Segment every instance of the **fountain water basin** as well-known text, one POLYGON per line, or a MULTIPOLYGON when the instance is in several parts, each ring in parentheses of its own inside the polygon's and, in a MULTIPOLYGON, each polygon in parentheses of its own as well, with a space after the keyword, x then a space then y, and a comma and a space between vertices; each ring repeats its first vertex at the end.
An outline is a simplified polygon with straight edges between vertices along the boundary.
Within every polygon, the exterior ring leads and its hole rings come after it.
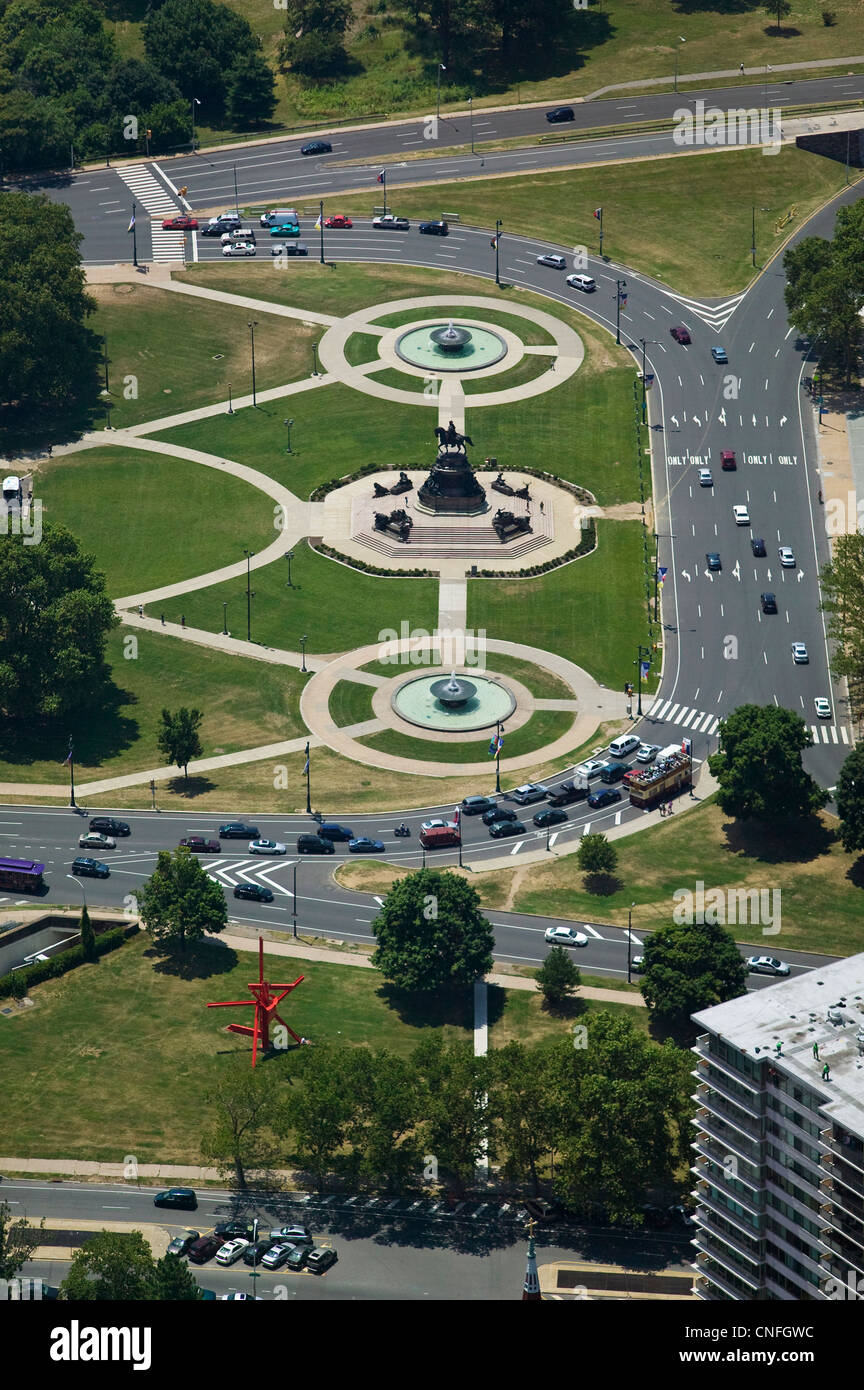
POLYGON ((492 727, 509 717, 516 708, 516 697, 501 682, 473 673, 471 679, 456 676, 455 671, 449 679, 434 675, 416 677, 405 682, 397 688, 391 699, 391 707, 401 718, 414 725, 444 732, 462 733, 492 727))
POLYGON ((470 330, 451 321, 446 324, 428 325, 409 329, 398 337, 395 344, 396 353, 405 362, 416 367, 438 371, 466 372, 488 367, 500 361, 508 351, 504 338, 491 330, 474 326, 470 330))

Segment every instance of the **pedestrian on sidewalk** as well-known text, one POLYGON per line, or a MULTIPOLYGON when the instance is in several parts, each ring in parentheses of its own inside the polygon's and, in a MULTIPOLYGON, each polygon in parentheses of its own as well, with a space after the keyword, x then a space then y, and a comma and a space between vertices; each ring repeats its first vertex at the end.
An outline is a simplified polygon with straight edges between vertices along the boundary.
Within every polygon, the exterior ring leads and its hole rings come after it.
POLYGON ((830 1069, 827 1062, 823 1065, 822 1074, 822 1079, 826 1082, 830 1080, 830 1069))
POLYGON ((165 626, 165 617, 164 612, 160 614, 161 625, 165 626))
POLYGON ((544 510, 544 504, 543 500, 540 500, 539 505, 539 509, 541 514, 543 514, 544 510))
POLYGON ((666 814, 664 805, 661 803, 659 807, 661 818, 666 814))
POLYGON ((814 1041, 813 1046, 813 1055, 815 1060, 819 1061, 819 1051, 818 1042, 814 1041))
POLYGON ((185 629, 185 615, 181 615, 181 627, 185 629))
POLYGON ((143 618, 144 614, 144 610, 143 605, 139 603, 138 608, 138 612, 139 618, 143 618))
POLYGON ((674 810, 671 800, 667 804, 667 815, 672 815, 674 810))

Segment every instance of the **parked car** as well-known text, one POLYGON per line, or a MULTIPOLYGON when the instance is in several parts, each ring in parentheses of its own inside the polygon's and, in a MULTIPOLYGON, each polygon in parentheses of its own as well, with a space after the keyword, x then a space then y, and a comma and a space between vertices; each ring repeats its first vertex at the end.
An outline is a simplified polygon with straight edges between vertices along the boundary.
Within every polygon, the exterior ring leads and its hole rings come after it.
POLYGON ((611 787, 605 787, 598 790, 588 797, 588 805, 593 808, 601 808, 621 800, 622 795, 620 791, 611 787))
POLYGON ((243 1259, 244 1263, 251 1267, 262 1262, 263 1256, 271 1250, 276 1242, 271 1238, 264 1238, 254 1242, 249 1242, 243 1253, 243 1259))
POLYGON ((575 114, 573 108, 569 106, 559 106, 546 112, 546 120, 550 123, 561 123, 570 122, 575 119, 575 114))
POLYGON ((580 947, 588 944, 588 937, 574 928, 562 925, 547 928, 544 934, 546 942, 553 945, 580 947))
POLYGON ((162 224, 162 230, 197 230, 199 226, 198 219, 187 215, 177 215, 169 218, 163 219, 162 224))
POLYGON ((246 1238, 235 1238, 223 1244, 216 1254, 216 1262, 221 1265, 230 1266, 237 1262, 242 1256, 249 1243, 246 1238))
POLYGON ((483 813, 482 818, 483 823, 488 826, 496 822, 507 820, 514 821, 518 819, 517 813, 513 809, 493 805, 491 808, 483 813))
POLYGON ((253 257, 257 255, 257 247, 250 242, 243 242, 222 246, 222 253, 223 257, 253 257))
POLYGON ((716 345, 711 348, 711 354, 715 362, 719 364, 724 364, 728 363, 728 357, 725 349, 721 345, 716 345))
POLYGON ((409 230, 410 226, 408 219, 390 213, 374 217, 372 221, 372 228, 378 230, 396 230, 405 231, 409 230))
POLYGON ((210 1234, 219 1237, 223 1243, 228 1239, 239 1237, 247 1237, 250 1230, 250 1223, 241 1219, 232 1219, 223 1222, 217 1223, 210 1234))
POLYGON ((110 817, 94 817, 90 819, 88 827, 90 831, 100 832, 117 837, 128 837, 131 833, 130 826, 127 822, 110 817))
POLYGON ((566 260, 563 255, 552 253, 544 253, 536 257, 536 264, 561 270, 566 269, 566 260))
POLYGON ((490 809, 494 809, 496 804, 493 798, 487 796, 477 795, 465 797, 461 803, 462 814, 469 815, 481 814, 490 809))
POLYGON ((735 450, 721 450, 721 469, 724 471, 735 471, 737 467, 735 450))
POLYGON ((732 511, 736 525, 750 525, 750 516, 748 507, 742 504, 737 505, 733 505, 732 511))
POLYGON ((295 1246, 289 1253, 286 1263, 287 1268, 296 1272, 302 1270, 306 1263, 309 1252, 305 1247, 295 1246))
POLYGON ((287 847, 284 843, 262 838, 257 838, 249 842, 248 849, 249 854, 257 855, 280 856, 287 854, 287 847))
POLYGON ((333 854, 335 850, 332 841, 313 834, 300 834, 297 840, 297 850, 299 854, 333 854))
POLYGON ((708 571, 712 572, 722 570, 722 564, 719 552, 710 552, 706 554, 706 560, 708 571))
POLYGON ((751 538, 751 549, 754 557, 765 557, 767 553, 765 542, 763 538, 757 537, 751 538))
POLYGON ((193 1189, 185 1187, 174 1187, 157 1193, 154 1197, 154 1207, 190 1210, 196 1210, 198 1205, 196 1193, 193 1189))
POLYGON ((421 222, 418 227, 419 234, 445 236, 449 236, 449 226, 446 220, 435 220, 421 222))
POLYGON ((203 1264, 211 1260, 221 1247, 222 1243, 219 1238, 211 1235, 204 1235, 192 1244, 186 1252, 190 1263, 203 1264))
POLYGON ((815 711, 818 718, 832 718, 832 713, 831 704, 827 698, 823 697, 816 697, 814 700, 815 711))
POLYGON ((534 825, 540 828, 547 828, 568 821, 567 813, 558 808, 550 808, 539 812, 534 815, 533 820, 534 825))
POLYGON ((524 824, 517 820, 512 821, 508 820, 500 820, 492 823, 489 827, 489 833, 492 838, 503 838, 525 834, 526 830, 524 824))
POLYGON ((221 844, 218 840, 214 840, 195 835, 188 835, 180 840, 179 845, 187 848, 191 851, 197 853, 220 853, 222 848, 221 844))
POLYGON ((670 1218, 672 1224, 680 1226, 686 1229, 691 1229, 695 1227, 697 1223, 691 1210, 682 1204, 674 1204, 667 1207, 667 1212, 670 1218))
POLYGON ((631 962, 631 970, 636 973, 643 973, 645 966, 645 959, 643 955, 637 955, 632 957, 631 962))
POLYGON ((298 241, 296 242, 278 242, 271 246, 271 255, 275 257, 280 255, 289 256, 307 256, 309 252, 309 248, 307 244, 298 241))
POLYGON ((301 146, 301 154, 304 156, 319 155, 332 152, 332 145, 329 141, 323 140, 313 140, 301 146))
POLYGON ((290 1253, 294 1246, 286 1241, 282 1241, 273 1245, 261 1259, 262 1268, 271 1269, 278 1269, 286 1262, 290 1253))
POLYGON ((200 1232, 193 1230, 187 1230, 180 1235, 175 1236, 169 1244, 166 1253, 170 1255, 181 1257, 187 1254, 191 1246, 196 1240, 200 1239, 200 1232))
POLYGON ((317 1274, 323 1273, 335 1263, 338 1257, 336 1251, 330 1247, 317 1247, 309 1252, 307 1259, 307 1269, 317 1274))
POLYGON ((438 818, 434 818, 421 823, 421 832, 442 828, 447 828, 455 825, 455 822, 438 818))
POLYGON ((87 848, 112 849, 116 848, 116 841, 113 837, 97 832, 88 831, 80 836, 78 842, 79 848, 87 848))
POLYGON ((703 487, 713 487, 713 476, 711 470, 708 468, 700 468, 699 473, 699 484, 703 487))
POLYGON ((235 885, 233 892, 234 898, 266 903, 274 902, 274 892, 263 885, 246 882, 242 882, 235 885))
POLYGON ((775 976, 785 976, 790 974, 790 968, 789 964, 779 959, 766 956, 754 956, 746 959, 748 970, 752 973, 763 973, 775 976))
POLYGON ((767 592, 760 595, 762 611, 767 614, 776 614, 778 610, 776 597, 774 593, 767 592))
POLYGON ((584 776, 589 780, 595 777, 599 776, 606 764, 606 760, 596 759, 592 759, 584 762, 575 769, 576 773, 584 776))
POLYGON ((101 878, 108 878, 110 874, 109 866, 101 861, 90 857, 80 856, 73 861, 71 868, 72 873, 81 876, 87 876, 101 878))
POLYGON ((220 839, 241 839, 250 840, 259 838, 261 833, 258 826, 239 822, 225 824, 219 827, 218 834, 220 839))
POLYGON ((346 215, 339 214, 328 216, 324 222, 325 229, 351 229, 353 225, 352 219, 346 215))
POLYGON ((671 335, 680 345, 689 345, 691 342, 691 336, 687 328, 683 326, 673 326, 670 330, 671 335))
POLYGON ((355 837, 348 841, 348 850, 352 853, 377 853, 385 851, 385 844, 380 840, 368 837, 355 837))
POLYGON ((309 1247, 313 1246, 313 1238, 308 1228, 301 1224, 293 1224, 271 1230, 270 1235, 273 1240, 289 1242, 293 1245, 305 1245, 309 1247))
POLYGON ((324 822, 319 826, 318 833, 320 837, 335 841, 349 841, 355 837, 352 829, 338 823, 324 822))
POLYGON ((791 648, 793 656, 793 660, 795 664, 809 664, 809 657, 805 643, 794 642, 791 648))
POLYGON ((779 546, 778 553, 782 567, 795 567, 796 562, 793 550, 787 546, 779 546))

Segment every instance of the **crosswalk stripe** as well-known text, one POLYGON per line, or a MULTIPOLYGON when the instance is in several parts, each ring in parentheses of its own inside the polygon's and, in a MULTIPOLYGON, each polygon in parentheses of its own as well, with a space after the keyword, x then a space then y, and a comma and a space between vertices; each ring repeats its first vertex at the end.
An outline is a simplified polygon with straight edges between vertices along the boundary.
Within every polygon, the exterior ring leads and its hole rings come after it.
POLYGON ((848 745, 849 739, 847 731, 845 726, 841 726, 840 731, 841 737, 843 743, 848 745))
POLYGON ((708 731, 709 736, 713 736, 716 730, 719 725, 720 720, 719 717, 714 719, 708 731))
POLYGON ((521 848, 524 842, 520 840, 516 842, 511 850, 511 856, 516 854, 521 848))
POLYGON ((604 939, 600 930, 584 922, 581 926, 581 930, 586 934, 600 940, 604 939))
POLYGON ((693 709, 686 720, 680 721, 683 723, 683 727, 687 728, 695 717, 697 717, 697 713, 701 718, 701 712, 698 712, 694 709, 693 709))
POLYGON ((832 740, 835 744, 839 742, 836 726, 831 725, 831 730, 832 740))
POLYGON ((694 732, 703 732, 707 727, 711 721, 712 717, 711 713, 706 713, 703 718, 699 720, 698 724, 694 725, 694 732))
POLYGON ((665 716, 671 705, 671 701, 667 700, 662 708, 659 712, 657 717, 662 720, 665 716))
POLYGON ((648 710, 646 715, 649 717, 653 716, 657 711, 662 702, 660 699, 656 699, 648 710))
POLYGON ((170 196, 165 188, 147 168, 137 167, 117 170, 119 176, 149 214, 177 212, 177 204, 170 196))
POLYGON ((814 743, 818 743, 819 739, 819 726, 811 726, 811 733, 814 743))
POLYGON ((677 713, 682 707, 681 705, 676 703, 669 711, 668 715, 664 716, 666 718, 671 722, 674 720, 677 713))

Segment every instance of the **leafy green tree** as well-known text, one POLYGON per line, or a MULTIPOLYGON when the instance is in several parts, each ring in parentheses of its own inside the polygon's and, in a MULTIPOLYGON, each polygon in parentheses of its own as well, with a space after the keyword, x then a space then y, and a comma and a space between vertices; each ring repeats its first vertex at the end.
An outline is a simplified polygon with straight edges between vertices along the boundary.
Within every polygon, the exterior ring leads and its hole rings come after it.
POLYGON ((416 1128, 421 1117, 420 1090, 413 1068, 408 1061, 383 1050, 352 1049, 349 1062, 353 1075, 352 1086, 357 1106, 345 1133, 349 1151, 346 1170, 353 1175, 362 1175, 397 1190, 407 1178, 421 1172, 420 1149, 416 1128))
POLYGON ((487 973, 492 967, 493 930, 481 911, 477 892, 467 881, 452 873, 422 870, 394 883, 371 926, 378 944, 372 959, 373 965, 400 989, 429 993, 465 987, 487 973))
POLYGON ((742 820, 789 821, 812 815, 824 806, 828 796, 803 769, 801 754, 812 742, 809 731, 800 716, 788 709, 748 704, 737 708, 719 726, 719 751, 709 758, 709 769, 719 784, 717 800, 722 812, 742 820))
POLYGON ((204 1098, 213 1120, 201 1138, 202 1162, 217 1167, 221 1175, 229 1178, 233 1187, 241 1192, 247 1188, 247 1174, 250 1169, 264 1170, 273 1166, 277 1157, 273 1126, 280 1099, 277 1077, 272 1069, 259 1065, 251 1069, 247 1057, 240 1057, 223 1070, 217 1083, 205 1092, 204 1098))
POLYGON ((199 735, 200 726, 203 720, 203 714, 198 710, 181 707, 175 714, 164 708, 161 715, 161 726, 158 733, 157 742, 159 748, 169 762, 183 769, 185 779, 188 780, 188 764, 190 760, 201 756, 203 750, 199 735))
POLYGON ((279 61, 281 66, 313 79, 337 74, 345 68, 347 59, 344 43, 346 30, 353 17, 350 0, 287 0, 285 30, 279 46, 279 61))
POLYGON ((226 112, 229 122, 237 129, 249 128, 269 120, 277 104, 273 72, 261 54, 256 51, 240 55, 230 71, 227 90, 226 112))
POLYGON ((190 108, 183 99, 156 104, 147 111, 140 123, 139 147, 143 145, 146 130, 151 129, 150 149, 152 153, 171 151, 188 143, 191 137, 190 108))
POLYGON ((258 42, 247 20, 226 5, 208 0, 166 0, 160 8, 150 10, 143 26, 144 45, 148 59, 156 69, 173 82, 188 101, 197 96, 209 117, 220 114, 225 102, 229 74, 240 56, 258 51, 258 42))
POLYGON ((489 1078, 487 1118, 491 1126, 490 1143, 504 1177, 515 1182, 528 1182, 534 1195, 539 1191, 542 1161, 550 1155, 556 1143, 555 1077, 548 1066, 550 1055, 546 1048, 528 1046, 512 1040, 502 1048, 493 1049, 489 1054, 489 1078))
POLYGON ((470 1046, 464 1043, 445 1044, 439 1036, 426 1039, 413 1051, 411 1061, 421 1087, 421 1111, 423 1118, 418 1130, 423 1154, 433 1160, 437 1173, 450 1176, 460 1188, 473 1179, 477 1165, 483 1155, 490 1126, 483 1106, 487 1083, 487 1059, 475 1057, 470 1046))
POLYGON ((172 1255, 167 1254, 154 1262, 149 1281, 150 1291, 150 1299, 156 1301, 200 1301, 202 1293, 187 1262, 172 1255))
POLYGON ((87 961, 94 961, 97 957, 95 935, 87 907, 85 903, 82 909, 80 924, 81 944, 84 956, 87 961))
POLYGON ((747 969, 732 933, 725 926, 711 920, 711 912, 709 908, 705 913, 705 922, 673 923, 660 928, 647 939, 644 949, 645 964, 641 978, 642 993, 652 1018, 664 1026, 679 1031, 691 1030, 690 1018, 693 1013, 741 995, 746 989, 747 969))
POLYGON ((591 833, 580 838, 577 860, 579 868, 585 876, 586 886, 590 892, 593 887, 602 888, 605 882, 614 875, 618 865, 618 852, 602 833, 591 833))
MULTIPOLYGON (((55 99, 46 99, 18 86, 13 86, 8 90, 0 92, 0 147, 2 154, 0 165, 4 172, 50 169, 68 164, 70 145, 74 132, 73 121, 61 102, 55 99)), ((4 202, 14 195, 6 193, 4 202)))
POLYGON ((24 1217, 11 1221, 11 1209, 8 1203, 0 1201, 0 1280, 9 1281, 16 1277, 39 1244, 38 1230, 44 1228, 44 1218, 38 1229, 34 1229, 32 1221, 24 1217))
POLYGON ((0 590, 5 595, 0 614, 0 708, 8 719, 26 719, 29 725, 73 712, 99 709, 110 686, 110 674, 105 658, 107 635, 118 621, 106 591, 104 576, 96 571, 94 558, 81 552, 74 537, 64 528, 45 523, 40 544, 25 544, 26 537, 14 534, 0 535, 0 590))
POLYGON ((848 853, 864 849, 864 743, 859 742, 843 763, 838 779, 835 799, 840 825, 839 830, 841 841, 848 853))
POLYGON ((291 1069, 298 1077, 298 1084, 291 1087, 284 1100, 284 1105, 277 1118, 278 1132, 291 1137, 297 1162, 319 1181, 334 1168, 358 1110, 358 1099, 354 1090, 354 1072, 349 1049, 317 1045, 302 1049, 291 1058, 291 1069))
POLYGON ((789 0, 768 0, 764 7, 766 11, 776 19, 776 28, 779 33, 782 26, 782 20, 788 17, 792 11, 792 6, 789 0))
MULTIPOLYGON (((836 674, 847 678, 851 703, 857 714, 864 710, 864 533, 857 531, 853 533, 836 535, 832 549, 832 559, 822 570, 820 576, 823 611, 829 614, 828 633, 834 644, 832 665, 836 674)), ((844 530, 848 519, 844 515, 840 520, 844 530)))
POLYGON ((220 933, 227 923, 227 904, 221 887, 210 879, 194 855, 183 846, 174 851, 159 851, 155 870, 138 891, 138 906, 141 920, 154 939, 170 952, 185 952, 187 944, 199 940, 207 933, 220 933))
POLYGON ((154 1262, 149 1246, 140 1232, 122 1233, 103 1231, 91 1237, 74 1255, 67 1275, 60 1286, 61 1297, 69 1301, 130 1301, 147 1300, 152 1297, 152 1271, 154 1262))
POLYGON ((864 208, 859 204, 838 210, 832 242, 812 235, 797 243, 783 256, 787 282, 785 296, 789 317, 799 331, 821 344, 827 361, 838 361, 842 364, 847 386, 850 382, 860 346, 862 333, 860 311, 864 303, 864 267, 860 251, 864 228, 864 208))
POLYGON ((560 1010, 572 998, 581 981, 581 975, 578 967, 562 946, 556 946, 547 955, 536 976, 538 984, 547 1004, 551 1009, 560 1010))

